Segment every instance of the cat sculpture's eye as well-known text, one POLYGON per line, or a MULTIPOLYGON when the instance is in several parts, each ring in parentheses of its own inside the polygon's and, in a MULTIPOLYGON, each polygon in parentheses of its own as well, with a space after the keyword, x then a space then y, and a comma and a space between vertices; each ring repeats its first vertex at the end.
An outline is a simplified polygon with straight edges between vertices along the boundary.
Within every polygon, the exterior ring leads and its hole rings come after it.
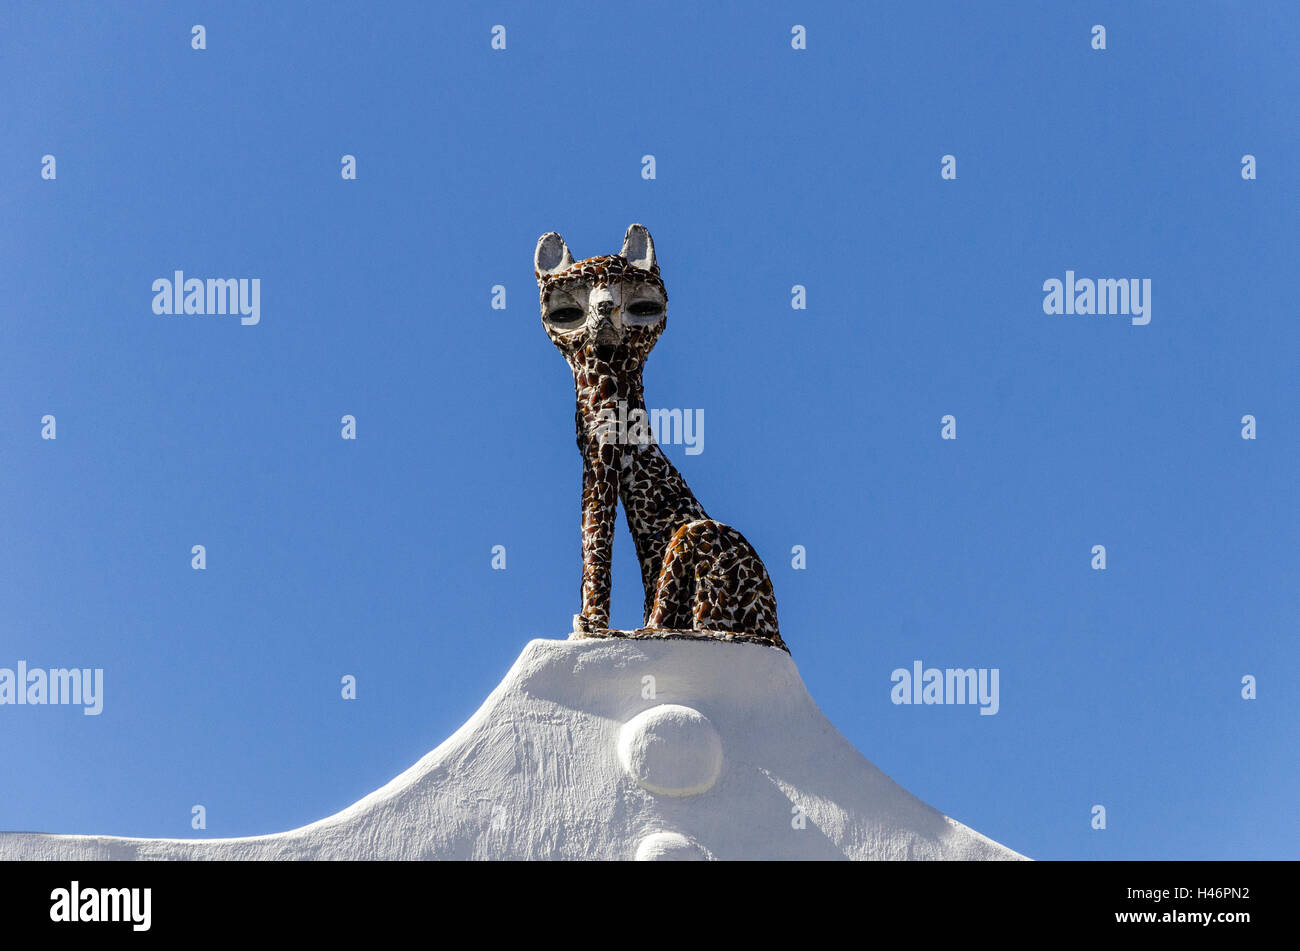
POLYGON ((571 325, 582 320, 585 315, 583 309, 571 300, 562 300, 551 303, 546 314, 548 320, 554 324, 571 325))
POLYGON ((663 306, 660 302, 652 300, 643 300, 631 304, 628 308, 629 314, 635 317, 642 318, 648 318, 657 316, 663 312, 663 306))

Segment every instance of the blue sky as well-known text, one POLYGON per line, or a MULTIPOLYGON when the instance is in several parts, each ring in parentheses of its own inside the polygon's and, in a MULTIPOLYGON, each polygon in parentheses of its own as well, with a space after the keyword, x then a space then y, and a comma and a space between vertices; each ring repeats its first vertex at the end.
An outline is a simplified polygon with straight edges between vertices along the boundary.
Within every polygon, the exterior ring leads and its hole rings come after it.
MULTIPOLYGON (((671 300, 668 327, 645 371, 649 405, 704 410, 704 452, 665 448, 708 511, 747 535, 771 570, 784 634, 814 699, 857 748, 915 795, 991 837, 1037 858, 1297 858, 1297 665, 1300 553, 1296 276, 1300 10, 1293 4, 899 4, 313 5, 8 3, 0 13, 0 448, 6 488, 0 495, 0 666, 103 667, 104 711, 0 705, 0 829, 146 836, 243 835, 285 830, 334 813, 389 780, 450 734, 478 707, 532 636, 565 636, 579 599, 579 481, 570 374, 540 328, 531 253, 541 232, 560 230, 578 258, 617 251, 630 221, 649 226, 671 300), (180 269, 189 276, 259 278, 262 319, 155 316, 151 283, 180 269), (892 705, 890 672, 913 663, 1000 670, 1000 708, 892 705), (1151 321, 1043 314, 1044 280, 1077 276, 1152 280, 1151 321), (358 700, 340 699, 342 675, 357 677, 358 700), (191 25, 206 26, 207 50, 190 49, 191 25), (791 25, 807 27, 807 50, 791 50, 791 25), (356 155, 357 180, 340 178, 341 155, 356 155), (1107 50, 1091 49, 1092 24, 1107 26, 1107 50), (206 806, 207 831, 190 829, 192 805, 206 806), (340 439, 342 415, 356 416, 358 439, 340 439), (190 569, 192 545, 206 545, 207 569, 190 569), (1241 699, 1242 676, 1258 678, 1258 700, 1241 699), (939 438, 944 414, 957 417, 957 440, 939 438), (1257 156, 1258 180, 1241 179, 1245 153, 1257 156), (792 285, 807 287, 807 310, 791 309, 792 285), (940 179, 942 155, 956 156, 957 179, 940 179), (1242 415, 1256 416, 1258 439, 1241 439, 1242 415), (1093 545, 1106 545, 1107 570, 1091 570, 1093 545), (1090 828, 1092 805, 1107 807, 1107 829, 1090 828), (494 24, 506 26, 507 49, 489 48, 494 24), (44 415, 57 417, 57 440, 40 438, 44 415), (507 288, 507 309, 489 307, 495 284, 507 288), (792 546, 806 546, 807 569, 791 568, 792 546), (41 179, 44 154, 56 156, 57 179, 41 179), (507 570, 490 568, 496 544, 507 547, 507 570)), ((613 609, 615 626, 637 627, 642 597, 633 549, 620 516, 613 609)))

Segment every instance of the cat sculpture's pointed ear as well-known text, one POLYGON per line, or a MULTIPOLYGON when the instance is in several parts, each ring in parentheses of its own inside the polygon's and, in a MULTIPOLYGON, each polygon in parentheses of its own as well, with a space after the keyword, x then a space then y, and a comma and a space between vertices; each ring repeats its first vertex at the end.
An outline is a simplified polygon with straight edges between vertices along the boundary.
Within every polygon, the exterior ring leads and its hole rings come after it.
POLYGON ((643 225, 634 223, 627 228, 621 254, 632 265, 647 270, 652 270, 657 266, 653 241, 649 232, 643 225))
POLYGON ((538 241, 535 253, 535 271, 539 280, 552 274, 566 269, 574 263, 574 259, 564 239, 557 232, 550 232, 541 236, 538 241))

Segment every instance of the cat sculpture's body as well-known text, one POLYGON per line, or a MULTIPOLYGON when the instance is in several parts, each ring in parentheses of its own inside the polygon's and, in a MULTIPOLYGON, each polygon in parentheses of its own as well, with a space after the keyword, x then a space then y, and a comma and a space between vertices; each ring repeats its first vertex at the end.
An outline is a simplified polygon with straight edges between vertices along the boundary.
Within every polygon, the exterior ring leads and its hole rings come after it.
POLYGON ((576 261, 558 233, 544 234, 537 245, 534 267, 540 290, 543 326, 574 372, 578 445, 583 461, 582 510, 582 612, 573 618, 576 635, 608 632, 612 550, 617 504, 621 499, 639 560, 645 594, 645 629, 758 637, 782 647, 771 581, 757 553, 737 530, 710 519, 674 466, 644 430, 633 439, 611 421, 647 418, 641 374, 646 358, 665 327, 667 298, 656 261, 652 239, 642 225, 629 227, 621 253, 576 261))

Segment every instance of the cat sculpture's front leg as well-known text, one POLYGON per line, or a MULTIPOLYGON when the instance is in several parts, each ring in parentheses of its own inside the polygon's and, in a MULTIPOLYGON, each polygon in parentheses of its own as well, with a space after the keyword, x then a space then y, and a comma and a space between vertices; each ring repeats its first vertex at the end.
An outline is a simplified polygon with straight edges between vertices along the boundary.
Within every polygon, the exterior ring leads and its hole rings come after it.
POLYGON ((586 634, 608 630, 610 614, 611 572, 613 540, 618 497, 618 465, 616 445, 600 445, 584 455, 582 502, 582 612, 574 617, 574 634, 586 634))

